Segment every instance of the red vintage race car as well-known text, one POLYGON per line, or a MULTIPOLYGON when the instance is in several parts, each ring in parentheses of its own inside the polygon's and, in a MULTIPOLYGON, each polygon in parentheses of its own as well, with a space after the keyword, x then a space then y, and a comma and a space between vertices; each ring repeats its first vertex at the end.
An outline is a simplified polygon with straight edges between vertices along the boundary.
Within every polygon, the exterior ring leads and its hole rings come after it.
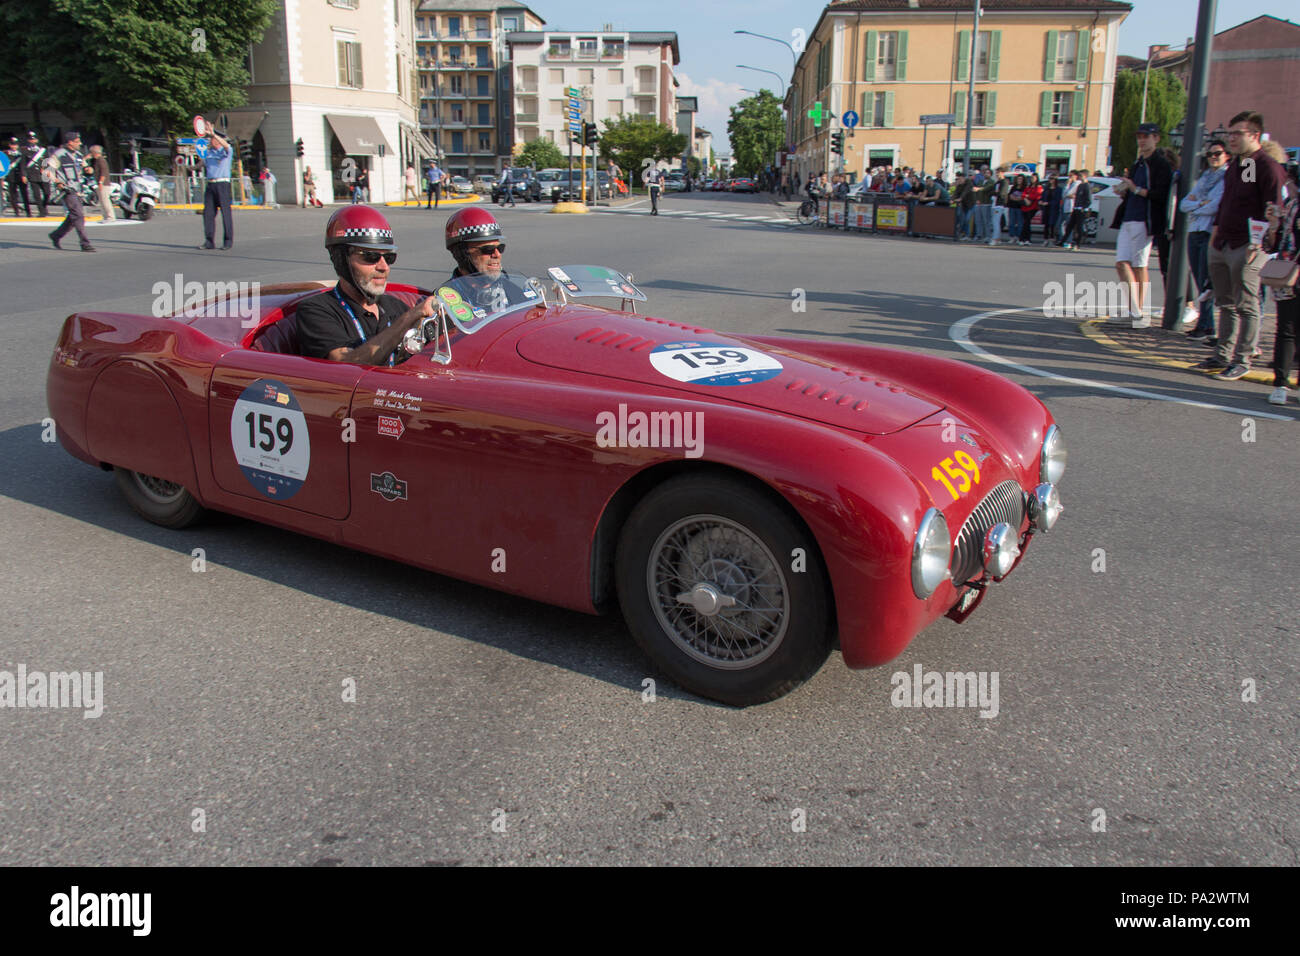
MULTIPOLYGON (((619 607, 636 642, 674 681, 698 694, 740 706, 780 697, 818 670, 837 639, 847 666, 858 669, 887 662, 939 616, 965 617, 1018 564, 1031 537, 1056 522, 1066 451, 1048 409, 1020 386, 968 363, 862 345, 724 333, 637 313, 643 295, 629 277, 597 266, 563 266, 545 278, 466 279, 438 289, 435 315, 403 343, 411 357, 392 367, 366 367, 297 355, 295 308, 325 283, 267 287, 249 316, 226 294, 167 318, 86 311, 67 318, 50 363, 46 395, 62 446, 79 459, 112 471, 129 504, 151 522, 180 528, 214 508, 537 600, 594 614, 619 607), (593 294, 621 299, 618 309, 595 305, 593 294)), ((414 304, 428 292, 392 284, 388 290, 414 304)))

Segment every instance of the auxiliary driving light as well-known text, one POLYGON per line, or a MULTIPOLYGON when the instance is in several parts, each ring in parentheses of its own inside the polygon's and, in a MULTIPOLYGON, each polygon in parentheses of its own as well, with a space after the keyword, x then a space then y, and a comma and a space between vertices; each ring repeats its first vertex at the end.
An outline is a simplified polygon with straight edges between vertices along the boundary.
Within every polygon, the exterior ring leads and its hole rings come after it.
POLYGON ((1014 565, 1021 552, 1019 548, 1015 530, 1007 522, 998 522, 986 533, 983 550, 983 564, 985 569, 992 578, 1000 578, 1006 575, 1014 565))
POLYGON ((1029 500, 1029 509, 1032 526, 1035 531, 1047 531, 1051 529, 1059 518, 1063 510, 1063 506, 1059 493, 1052 483, 1043 483, 1036 487, 1029 500))

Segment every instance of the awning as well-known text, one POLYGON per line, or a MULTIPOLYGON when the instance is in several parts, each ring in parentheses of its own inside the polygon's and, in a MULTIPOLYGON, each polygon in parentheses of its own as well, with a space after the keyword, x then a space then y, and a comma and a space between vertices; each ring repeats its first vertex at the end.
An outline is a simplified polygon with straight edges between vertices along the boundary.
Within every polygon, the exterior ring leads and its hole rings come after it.
POLYGON ((437 152, 435 146, 422 131, 412 124, 400 121, 401 127, 407 131, 407 136, 415 151, 423 158, 437 159, 437 152))
POLYGON ((392 153, 392 147, 386 140, 377 123, 372 117, 331 114, 326 114, 326 118, 343 146, 346 155, 374 155, 378 153, 380 144, 384 146, 386 152, 392 153))
POLYGON ((264 110, 226 110, 220 112, 215 118, 214 124, 218 131, 225 130, 225 138, 232 141, 237 140, 250 142, 268 113, 264 110))

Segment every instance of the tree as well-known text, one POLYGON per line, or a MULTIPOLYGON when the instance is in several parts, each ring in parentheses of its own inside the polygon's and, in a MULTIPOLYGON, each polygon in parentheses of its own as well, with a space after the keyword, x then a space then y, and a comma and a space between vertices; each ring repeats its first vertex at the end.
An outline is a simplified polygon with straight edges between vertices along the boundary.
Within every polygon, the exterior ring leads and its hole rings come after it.
POLYGON ((727 127, 734 161, 733 176, 753 176, 758 174, 764 166, 775 161, 775 153, 783 146, 785 137, 780 103, 771 91, 762 88, 757 95, 746 98, 731 108, 727 127))
POLYGON ((600 138, 598 155, 607 160, 611 159, 627 173, 630 181, 633 174, 642 176, 649 160, 656 163, 680 155, 686 147, 687 138, 651 117, 636 115, 626 115, 613 119, 605 119, 605 129, 600 138))
MULTIPOLYGON (((1111 165, 1116 171, 1132 166, 1137 157, 1136 130, 1141 116, 1144 76, 1145 70, 1127 70, 1117 73, 1113 103, 1111 137, 1111 165)), ((1178 78, 1165 70, 1152 69, 1150 73, 1147 95, 1146 122, 1155 123, 1163 130, 1158 146, 1170 146, 1169 131, 1186 117, 1187 93, 1178 78)))
POLYGON ((516 166, 538 169, 563 167, 567 166, 567 159, 558 147, 548 139, 539 137, 523 146, 512 163, 516 166))
POLYGON ((701 160, 696 156, 690 156, 687 162, 687 172, 690 177, 694 179, 700 176, 702 165, 701 160))
POLYGON ((124 127, 144 123, 182 129, 191 115, 242 106, 249 77, 244 65, 250 43, 259 42, 277 7, 277 0, 223 0, 216 12, 208 0, 50 0, 43 3, 8 3, 0 6, 0 55, 7 66, 0 78, 0 99, 28 104, 37 120, 41 108, 53 108, 71 116, 85 117, 92 126, 106 132, 110 146, 116 146, 117 134, 124 127))

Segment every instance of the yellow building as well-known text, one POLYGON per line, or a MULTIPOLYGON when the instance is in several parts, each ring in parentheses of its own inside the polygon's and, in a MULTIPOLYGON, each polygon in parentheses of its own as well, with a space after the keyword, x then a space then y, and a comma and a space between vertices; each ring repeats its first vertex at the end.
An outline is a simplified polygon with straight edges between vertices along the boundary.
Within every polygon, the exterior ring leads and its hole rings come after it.
POLYGON ((947 173, 963 166, 969 81, 974 69, 971 158, 974 167, 1022 164, 1038 172, 1107 166, 1119 26, 1133 6, 1112 0, 983 0, 977 40, 972 58, 973 6, 972 0, 841 0, 825 7, 800 54, 785 101, 792 124, 790 168, 805 180, 811 172, 846 170, 860 180, 865 170, 886 164, 947 173), (920 117, 952 114, 954 123, 923 126, 920 117), (845 132, 843 156, 831 152, 831 132, 845 132), (823 112, 820 127, 809 114, 819 103, 823 112), (857 114, 857 127, 846 130, 849 111, 857 114))

